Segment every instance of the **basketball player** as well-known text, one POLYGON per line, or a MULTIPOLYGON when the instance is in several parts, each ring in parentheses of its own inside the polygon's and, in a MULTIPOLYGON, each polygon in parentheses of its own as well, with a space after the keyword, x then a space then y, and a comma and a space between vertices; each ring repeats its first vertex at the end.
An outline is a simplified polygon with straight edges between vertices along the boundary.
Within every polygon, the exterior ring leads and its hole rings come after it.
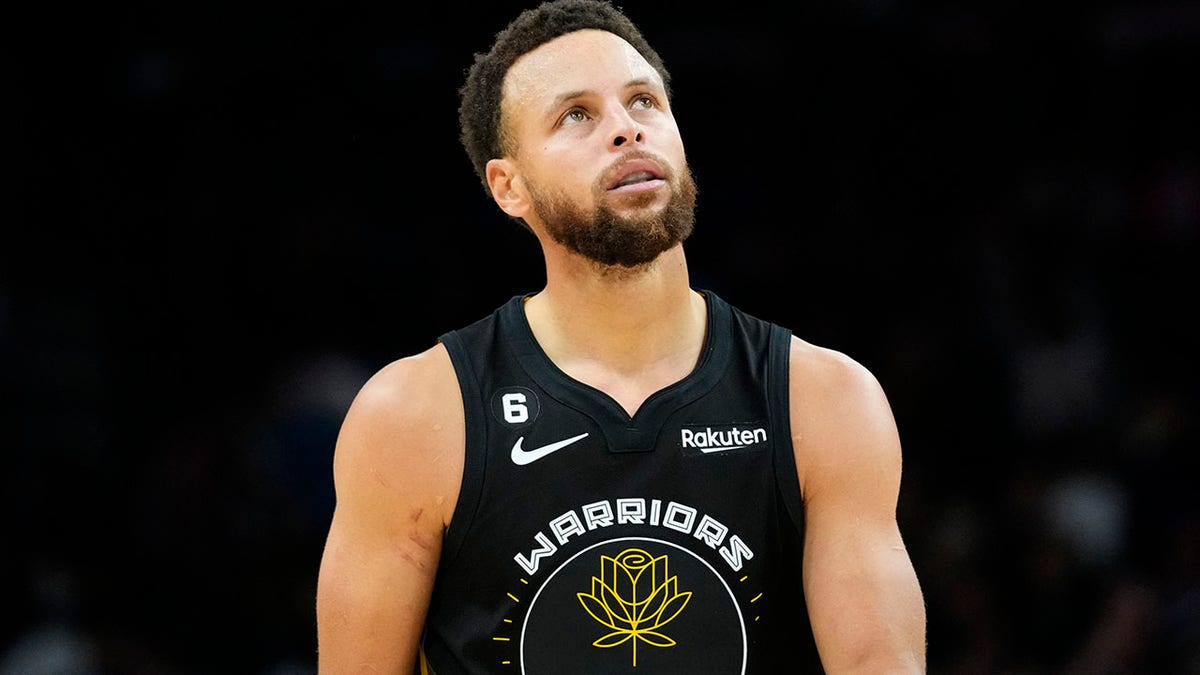
POLYGON ((692 232, 696 190, 671 106, 668 70, 625 14, 601 0, 555 0, 521 13, 474 62, 460 91, 461 140, 486 190, 501 211, 526 226, 544 251, 546 287, 517 295, 477 322, 441 336, 429 350, 387 364, 364 385, 344 419, 333 462, 337 501, 320 569, 317 595, 319 666, 322 675, 404 673, 649 674, 924 673, 925 611, 921 589, 896 521, 902 451, 890 406, 874 375, 853 360, 741 311, 713 292, 691 287, 683 244, 692 232))

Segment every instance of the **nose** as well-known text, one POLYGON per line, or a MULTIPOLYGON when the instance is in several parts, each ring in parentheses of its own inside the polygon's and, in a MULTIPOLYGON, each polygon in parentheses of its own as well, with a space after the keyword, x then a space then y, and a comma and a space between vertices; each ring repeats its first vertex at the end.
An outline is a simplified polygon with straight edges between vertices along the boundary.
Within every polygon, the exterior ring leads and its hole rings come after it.
POLYGON ((609 118, 614 120, 610 135, 611 143, 613 148, 621 148, 629 143, 638 144, 644 142, 644 133, 641 126, 629 113, 623 106, 614 106, 615 110, 609 118))
POLYGON ((641 131, 635 129, 625 134, 619 134, 614 137, 612 142, 614 147, 620 147, 626 144, 627 142, 632 141, 636 144, 642 142, 643 138, 643 135, 641 131))

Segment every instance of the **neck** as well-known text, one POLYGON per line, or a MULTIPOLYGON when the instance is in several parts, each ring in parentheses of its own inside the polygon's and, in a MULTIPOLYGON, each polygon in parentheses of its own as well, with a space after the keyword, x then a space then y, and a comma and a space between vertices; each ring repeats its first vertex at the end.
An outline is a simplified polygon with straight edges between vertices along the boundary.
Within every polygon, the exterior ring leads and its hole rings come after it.
POLYGON ((647 395, 686 376, 694 368, 703 346, 707 321, 706 301, 690 288, 685 257, 679 245, 642 269, 600 272, 584 261, 547 267, 547 287, 526 303, 526 314, 535 337, 550 359, 567 374, 612 395, 629 410, 635 410, 647 395))

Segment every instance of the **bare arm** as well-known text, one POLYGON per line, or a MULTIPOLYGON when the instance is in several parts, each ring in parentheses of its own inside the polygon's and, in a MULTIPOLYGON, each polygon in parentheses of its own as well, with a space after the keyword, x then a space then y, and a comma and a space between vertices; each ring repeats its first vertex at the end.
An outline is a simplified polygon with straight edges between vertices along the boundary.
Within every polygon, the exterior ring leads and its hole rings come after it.
POLYGON ((832 675, 847 673, 925 673, 926 614, 922 592, 895 517, 901 474, 901 447, 891 408, 875 377, 860 365, 842 354, 793 340, 791 382, 792 431, 798 471, 805 507, 804 587, 815 640, 825 669, 832 675))
POLYGON ((457 383, 445 349, 439 346, 420 355, 389 364, 366 383, 349 409, 339 434, 334 459, 334 478, 337 502, 320 567, 317 590, 317 630, 320 674, 325 675, 351 673, 412 674, 441 550, 442 536, 457 498, 463 463, 463 411, 457 383))

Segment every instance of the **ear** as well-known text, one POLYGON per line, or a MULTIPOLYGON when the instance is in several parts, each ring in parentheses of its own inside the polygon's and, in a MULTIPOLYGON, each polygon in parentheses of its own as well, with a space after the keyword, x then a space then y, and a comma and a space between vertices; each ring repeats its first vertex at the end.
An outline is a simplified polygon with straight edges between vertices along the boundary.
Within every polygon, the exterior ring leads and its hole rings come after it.
POLYGON ((529 209, 528 203, 525 198, 520 179, 516 172, 513 163, 507 159, 502 158, 489 160, 486 166, 486 178, 494 200, 505 213, 515 218, 523 218, 529 209))

